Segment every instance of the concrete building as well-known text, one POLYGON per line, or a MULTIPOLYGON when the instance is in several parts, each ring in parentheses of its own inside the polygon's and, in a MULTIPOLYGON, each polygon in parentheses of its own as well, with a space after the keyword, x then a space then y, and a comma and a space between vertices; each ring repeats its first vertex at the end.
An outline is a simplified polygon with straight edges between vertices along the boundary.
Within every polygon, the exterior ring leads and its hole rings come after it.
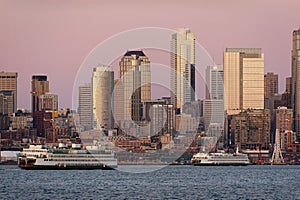
POLYGON ((93 105, 93 117, 94 129, 99 129, 103 128, 107 130, 113 128, 114 126, 113 113, 112 115, 113 107, 113 100, 114 78, 114 73, 112 69, 110 67, 106 66, 98 66, 93 69, 92 85, 93 105))
POLYGON ((166 99, 157 99, 159 100, 154 100, 144 101, 145 119, 150 125, 150 134, 153 135, 163 135, 168 134, 173 135, 174 131, 174 121, 175 119, 174 108, 170 101, 166 99))
POLYGON ((9 90, 4 90, 0 91, 0 115, 12 116, 14 112, 14 98, 13 91, 9 90))
POLYGON ((292 52, 292 94, 291 101, 294 117, 294 127, 293 129, 295 133, 296 131, 297 136, 297 140, 300 141, 300 27, 298 30, 294 30, 293 33, 293 42, 292 47, 293 45, 292 52))
POLYGON ((292 77, 287 77, 286 80, 286 87, 285 91, 282 95, 282 102, 283 106, 287 107, 288 108, 292 108, 291 102, 292 88, 292 77))
POLYGON ((31 92, 32 98, 32 111, 33 115, 36 111, 40 111, 39 108, 40 108, 39 103, 39 96, 44 94, 49 93, 49 81, 47 81, 47 76, 43 75, 33 75, 32 78, 32 82, 31 80, 32 86, 31 92))
POLYGON ((224 127, 225 112, 224 111, 224 102, 223 100, 211 99, 207 99, 203 100, 203 111, 204 121, 204 125, 206 132, 209 128, 211 123, 215 125, 216 123, 220 125, 220 127, 224 127))
POLYGON ((275 116, 276 120, 275 125, 276 123, 276 129, 278 129, 280 133, 287 131, 292 131, 293 117, 293 110, 286 107, 278 107, 275 111, 275 116))
POLYGON ((10 119, 10 128, 13 130, 24 129, 28 124, 28 118, 25 116, 11 116, 10 119))
POLYGON ((33 121, 34 125, 32 125, 36 128, 37 132, 37 136, 40 137, 46 137, 47 135, 48 130, 52 129, 51 130, 51 132, 53 131, 52 120, 53 119, 52 115, 52 111, 35 111, 34 115, 34 119, 33 121))
POLYGON ((93 107, 93 103, 92 88, 91 83, 88 83, 81 86, 79 86, 79 101, 78 105, 79 105, 78 109, 78 113, 80 117, 80 125, 82 126, 84 131, 87 131, 92 129, 93 107))
POLYGON ((195 38, 193 33, 188 29, 179 29, 178 32, 172 35, 171 46, 171 93, 172 103, 175 107, 177 114, 180 114, 183 105, 190 102, 195 101, 195 38))
POLYGON ((58 95, 49 93, 44 94, 40 95, 38 99, 39 105, 38 109, 41 110, 50 110, 57 111, 58 109, 58 95))
MULTIPOLYGON (((205 131, 216 132, 212 130, 222 130, 224 126, 224 93, 223 70, 223 66, 221 65, 217 65, 219 66, 208 66, 206 69, 206 86, 207 84, 206 93, 206 98, 203 102, 203 111, 204 123, 205 131), (218 127, 217 129, 214 127, 218 127)), ((216 135, 214 136, 220 136, 220 135, 222 131, 216 135)))
POLYGON ((262 53, 260 48, 226 48, 226 50, 224 53, 224 101, 225 109, 228 114, 236 114, 240 112, 249 108, 254 109, 264 109, 264 54, 262 53))
POLYGON ((7 112, 10 116, 13 112, 14 114, 17 110, 17 79, 18 75, 17 72, 0 72, 0 93, 4 94, 4 95, 9 93, 8 98, 11 98, 8 105, 8 110, 7 112))
POLYGON ((268 73, 264 75, 264 99, 269 98, 275 95, 276 94, 278 94, 278 74, 274 74, 273 72, 268 72, 268 73))
POLYGON ((248 150, 246 149, 254 150, 258 150, 259 148, 263 150, 268 150, 270 145, 270 138, 271 118, 271 114, 270 110, 258 109, 260 110, 254 110, 248 109, 238 114, 232 115, 227 115, 227 119, 225 143, 229 147, 234 149, 238 146, 240 150, 248 150))
POLYGON ((223 73, 223 66, 221 65, 217 65, 215 66, 208 66, 206 69, 206 87, 207 85, 206 92, 206 99, 215 99, 222 100, 224 99, 223 95, 224 95, 223 73))

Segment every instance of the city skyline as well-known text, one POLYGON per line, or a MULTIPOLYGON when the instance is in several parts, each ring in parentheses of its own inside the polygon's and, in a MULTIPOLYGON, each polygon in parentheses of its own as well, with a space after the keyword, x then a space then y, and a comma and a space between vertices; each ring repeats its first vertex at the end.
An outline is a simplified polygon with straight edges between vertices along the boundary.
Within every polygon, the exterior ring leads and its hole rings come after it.
MULTIPOLYGON (((30 86, 26 85, 32 74, 47 74, 52 84, 51 89, 61 98, 60 107, 71 107, 72 100, 72 88, 76 72, 86 55, 98 44, 113 35, 123 31, 139 27, 152 26, 175 29, 179 27, 189 27, 195 34, 196 40, 206 48, 217 64, 222 64, 222 53, 226 47, 261 47, 265 55, 265 73, 271 71, 279 75, 279 93, 284 92, 285 78, 291 75, 290 70, 284 70, 291 67, 291 51, 292 47, 291 36, 292 31, 299 28, 299 23, 295 17, 299 1, 276 2, 266 1, 254 1, 250 4, 236 1, 226 2, 205 2, 201 1, 188 4, 179 3, 173 4, 167 1, 160 2, 160 7, 149 2, 144 5, 150 9, 155 9, 156 15, 148 14, 142 11, 140 4, 130 5, 136 8, 136 16, 129 15, 125 14, 130 11, 122 8, 128 7, 127 3, 105 2, 106 9, 102 10, 100 1, 90 5, 74 1, 67 6, 65 2, 58 7, 54 7, 50 1, 43 2, 46 4, 29 1, 19 4, 13 1, 4 1, 1 7, 2 22, 0 42, 4 45, 0 46, 0 65, 2 71, 19 71, 18 104, 20 108, 30 108, 30 86), (183 7, 191 11, 183 18, 175 14, 183 7), (110 13, 110 10, 119 10, 123 10, 115 15, 110 13), (265 9, 271 2, 274 6, 270 9, 265 9), (209 18, 205 16, 209 13, 213 13, 209 18), (133 20, 137 17, 144 20, 133 20), (101 20, 107 17, 111 20, 101 20), (129 23, 123 24, 124 19, 129 23), (66 31, 65 24, 69 27, 66 31), (171 13, 167 17, 165 13, 171 13), (103 32, 103 26, 107 28, 103 32), (256 11, 254 16, 252 10, 256 11), (59 73, 65 71, 69 73, 59 73)), ((152 61, 159 60, 155 57, 152 61)))

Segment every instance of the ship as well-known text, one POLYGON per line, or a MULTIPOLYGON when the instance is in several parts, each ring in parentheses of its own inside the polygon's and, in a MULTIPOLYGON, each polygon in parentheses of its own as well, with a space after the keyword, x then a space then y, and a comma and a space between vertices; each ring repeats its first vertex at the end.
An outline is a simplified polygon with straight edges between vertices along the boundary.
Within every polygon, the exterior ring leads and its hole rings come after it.
POLYGON ((29 148, 24 148, 23 151, 17 154, 18 161, 18 165, 21 169, 32 170, 72 170, 76 169, 87 170, 93 170, 97 169, 108 170, 117 168, 117 158, 115 157, 115 153, 111 150, 107 150, 100 146, 87 146, 83 149, 80 144, 72 144, 72 148, 68 148, 65 144, 59 144, 59 147, 57 148, 48 147, 44 145, 30 145, 29 148))
POLYGON ((196 166, 206 165, 213 166, 217 165, 218 166, 240 166, 249 165, 250 163, 249 159, 247 155, 248 154, 239 153, 237 148, 236 152, 232 154, 222 151, 215 153, 209 153, 201 152, 194 154, 191 160, 192 164, 196 166))

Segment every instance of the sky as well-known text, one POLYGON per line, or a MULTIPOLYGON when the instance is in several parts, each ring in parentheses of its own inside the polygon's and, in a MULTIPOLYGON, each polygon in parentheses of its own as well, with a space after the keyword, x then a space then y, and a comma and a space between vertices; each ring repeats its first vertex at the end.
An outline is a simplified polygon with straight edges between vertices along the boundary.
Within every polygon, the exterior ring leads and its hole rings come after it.
MULTIPOLYGON (((59 95, 59 108, 72 107, 72 95, 76 74, 84 60, 98 44, 121 32, 144 27, 159 27, 171 29, 175 29, 183 27, 190 28, 195 35, 197 42, 205 48, 216 64, 222 64, 223 52, 226 47, 260 47, 265 55, 265 72, 274 72, 279 74, 280 93, 284 91, 285 85, 285 77, 290 76, 291 64, 292 31, 300 27, 300 18, 299 14, 300 0, 294 0, 277 1, 271 0, 253 0, 249 1, 231 0, 191 0, 181 1, 167 0, 161 1, 155 0, 151 1, 131 0, 122 1, 112 0, 99 1, 91 0, 28 0, 24 1, 10 0, 0 0, 0 71, 18 72, 18 108, 30 108, 30 100, 31 78, 32 74, 46 74, 50 82, 50 92, 59 95)), ((149 57, 151 61, 157 59, 149 57)))

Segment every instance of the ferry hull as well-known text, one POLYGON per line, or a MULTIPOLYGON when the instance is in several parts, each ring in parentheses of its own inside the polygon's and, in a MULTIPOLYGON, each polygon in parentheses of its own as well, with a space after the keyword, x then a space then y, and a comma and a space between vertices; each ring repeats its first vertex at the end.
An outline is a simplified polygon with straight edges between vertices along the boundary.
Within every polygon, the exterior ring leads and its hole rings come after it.
POLYGON ((23 165, 19 165, 18 167, 24 170, 113 170, 116 168, 107 166, 100 165, 98 166, 59 166, 41 165, 26 165, 28 166, 23 165))
POLYGON ((249 163, 194 163, 191 165, 198 166, 246 166, 251 164, 249 163))

